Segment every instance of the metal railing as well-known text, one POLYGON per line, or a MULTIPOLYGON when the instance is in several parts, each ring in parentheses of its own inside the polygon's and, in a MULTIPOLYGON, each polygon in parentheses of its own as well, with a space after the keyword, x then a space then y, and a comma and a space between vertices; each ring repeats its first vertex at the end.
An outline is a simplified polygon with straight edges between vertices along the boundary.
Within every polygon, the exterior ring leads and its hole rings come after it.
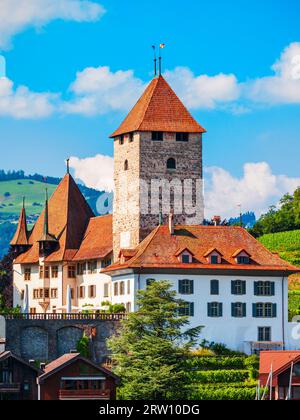
POLYGON ((106 400, 110 399, 110 390, 85 389, 87 390, 59 390, 59 398, 60 400, 67 399, 74 399, 72 400, 81 399, 97 399, 101 400, 102 399, 106 400))
POLYGON ((89 314, 81 313, 49 313, 43 314, 45 313, 25 314, 1 314, 0 312, 0 316, 2 316, 7 320, 21 320, 25 321, 30 320, 89 320, 112 321, 119 321, 125 318, 126 314, 94 313, 89 314))

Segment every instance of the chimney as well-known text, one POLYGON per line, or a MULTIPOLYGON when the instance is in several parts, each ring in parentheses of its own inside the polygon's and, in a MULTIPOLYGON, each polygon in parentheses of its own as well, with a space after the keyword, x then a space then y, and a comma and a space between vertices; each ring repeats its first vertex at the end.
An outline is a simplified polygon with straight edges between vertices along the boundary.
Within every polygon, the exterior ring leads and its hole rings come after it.
POLYGON ((40 370, 45 371, 46 363, 40 363, 40 370))
POLYGON ((171 235, 174 235, 174 217, 173 213, 170 213, 169 216, 169 230, 171 235))
POLYGON ((215 226, 219 226, 221 223, 221 217, 219 216, 214 216, 212 219, 212 221, 214 225, 215 226))
POLYGON ((35 367, 36 365, 36 361, 34 359, 30 359, 29 362, 30 365, 35 367))

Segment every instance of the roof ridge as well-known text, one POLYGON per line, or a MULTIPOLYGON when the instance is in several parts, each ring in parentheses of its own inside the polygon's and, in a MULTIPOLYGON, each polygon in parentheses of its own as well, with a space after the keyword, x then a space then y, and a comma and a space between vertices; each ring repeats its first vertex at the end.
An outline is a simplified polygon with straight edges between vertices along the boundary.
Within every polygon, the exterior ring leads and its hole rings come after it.
MULTIPOLYGON (((150 88, 152 83, 154 85, 152 89, 152 91, 149 96, 148 102, 145 107, 143 114, 141 117, 141 120, 138 127, 139 130, 141 126, 148 110, 150 103, 151 100, 154 94, 154 92, 158 84, 159 77, 155 79, 151 79, 153 80, 149 83, 148 88, 150 88), (155 82, 157 83, 154 83, 155 82)), ((139 100, 142 100, 143 96, 143 94, 140 99, 139 100)), ((136 102, 138 103, 140 101, 136 102)))

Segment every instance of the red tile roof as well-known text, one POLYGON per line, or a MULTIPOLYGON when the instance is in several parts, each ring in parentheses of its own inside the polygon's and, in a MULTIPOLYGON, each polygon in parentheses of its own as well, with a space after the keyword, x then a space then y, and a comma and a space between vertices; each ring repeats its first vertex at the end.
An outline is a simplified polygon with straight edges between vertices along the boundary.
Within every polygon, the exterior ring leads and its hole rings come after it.
POLYGON ((295 267, 284 261, 269 251, 244 229, 240 227, 226 227, 220 226, 216 227, 204 226, 175 226, 174 236, 170 234, 168 226, 158 226, 137 248, 136 255, 124 264, 116 263, 104 271, 108 272, 128 268, 143 268, 156 269, 160 268, 175 269, 240 270, 270 271, 291 273, 296 272, 300 272, 300 268, 295 267), (243 265, 237 264, 233 256, 235 252, 241 248, 246 249, 251 256, 251 263, 248 265, 243 265), (197 262, 190 264, 184 264, 179 261, 176 255, 178 250, 186 248, 192 252, 197 262), (215 248, 218 249, 222 256, 222 264, 211 265, 206 260, 207 251, 215 248))
POLYGON ((20 215, 16 232, 10 243, 10 245, 14 246, 17 245, 27 245, 28 243, 28 231, 27 229, 26 214, 24 206, 21 211, 20 215))
POLYGON ((152 131, 177 132, 204 133, 206 130, 198 124, 162 76, 153 79, 141 97, 117 130, 111 136, 112 138, 127 133, 137 131, 152 131))
MULTIPOLYGON (((90 220, 94 215, 71 175, 67 174, 62 180, 51 197, 48 204, 49 216, 49 233, 58 239, 58 249, 49 255, 46 259, 47 262, 55 262, 71 260, 79 249, 85 232, 90 220)), ((28 251, 17 257, 15 263, 37 263, 39 260, 39 241, 43 234, 44 216, 44 210, 39 217, 29 237, 28 242, 31 247, 28 251)))
POLYGON ((275 376, 282 372, 290 367, 292 362, 300 362, 300 351, 264 351, 260 353, 260 364, 259 375, 268 375, 271 370, 271 365, 273 368, 273 375, 275 376))

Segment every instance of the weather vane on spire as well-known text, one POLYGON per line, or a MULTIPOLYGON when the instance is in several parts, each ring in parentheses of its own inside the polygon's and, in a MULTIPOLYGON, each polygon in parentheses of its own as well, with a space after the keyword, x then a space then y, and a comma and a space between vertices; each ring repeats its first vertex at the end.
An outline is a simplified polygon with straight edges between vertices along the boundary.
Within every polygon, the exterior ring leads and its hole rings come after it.
MULTIPOLYGON (((162 42, 159 46, 159 59, 158 57, 159 63, 159 77, 162 73, 162 59, 161 50, 165 48, 165 44, 163 43, 162 42)), ((154 72, 155 78, 157 75, 157 63, 156 46, 154 45, 152 45, 152 48, 154 52, 154 72)))

